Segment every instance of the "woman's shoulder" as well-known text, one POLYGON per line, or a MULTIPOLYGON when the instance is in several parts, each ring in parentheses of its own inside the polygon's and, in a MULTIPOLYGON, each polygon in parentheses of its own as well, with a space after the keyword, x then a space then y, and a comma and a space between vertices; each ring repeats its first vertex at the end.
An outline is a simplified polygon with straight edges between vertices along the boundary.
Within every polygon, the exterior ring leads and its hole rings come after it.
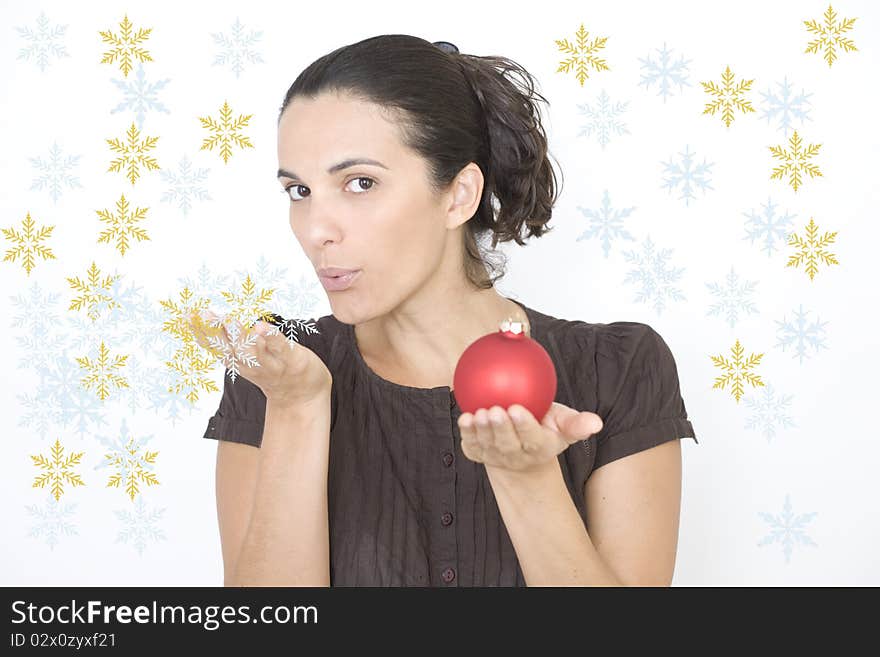
POLYGON ((656 340, 660 336, 651 325, 640 322, 621 320, 610 322, 590 322, 580 319, 569 319, 555 316, 531 309, 540 330, 538 335, 539 339, 552 340, 565 358, 588 352, 603 356, 616 355, 622 357, 632 353, 639 344, 647 338, 656 340))

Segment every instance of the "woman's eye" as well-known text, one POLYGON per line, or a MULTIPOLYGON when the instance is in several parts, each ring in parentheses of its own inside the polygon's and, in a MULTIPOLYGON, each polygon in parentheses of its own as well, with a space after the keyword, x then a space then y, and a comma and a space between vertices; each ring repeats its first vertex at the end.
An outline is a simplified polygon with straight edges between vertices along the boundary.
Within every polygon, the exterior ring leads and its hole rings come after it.
MULTIPOLYGON (((294 190, 300 188, 309 189, 303 185, 297 184, 293 184, 284 188, 283 192, 288 194, 292 202, 296 202, 303 199, 303 197, 294 197, 294 190)), ((351 179, 348 184, 354 182, 366 180, 371 184, 365 189, 359 185, 357 186, 360 191, 355 192, 355 194, 361 194, 371 189, 376 182, 371 178, 362 176, 351 179)))

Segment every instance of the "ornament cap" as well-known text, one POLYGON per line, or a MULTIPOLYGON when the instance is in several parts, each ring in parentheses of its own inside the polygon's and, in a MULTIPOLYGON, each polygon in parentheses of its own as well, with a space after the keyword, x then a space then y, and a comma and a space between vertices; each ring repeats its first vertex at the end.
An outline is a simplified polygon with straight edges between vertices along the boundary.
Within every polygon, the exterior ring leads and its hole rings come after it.
POLYGON ((513 318, 509 317, 500 323, 500 330, 506 332, 510 332, 518 335, 525 332, 524 323, 516 320, 513 318))

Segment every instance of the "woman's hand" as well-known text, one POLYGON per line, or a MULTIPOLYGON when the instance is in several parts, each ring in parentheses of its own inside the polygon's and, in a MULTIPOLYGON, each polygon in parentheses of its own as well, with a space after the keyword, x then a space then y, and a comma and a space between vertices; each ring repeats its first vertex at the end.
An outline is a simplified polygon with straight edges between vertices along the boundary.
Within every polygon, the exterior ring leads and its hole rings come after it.
POLYGON ((585 439, 601 430, 603 423, 597 414, 589 412, 580 412, 554 401, 540 424, 525 406, 517 404, 510 406, 506 411, 500 406, 494 406, 490 409, 480 408, 474 413, 462 413, 458 421, 462 442, 462 450, 467 458, 490 467, 522 473, 543 470, 574 442, 585 439), (519 424, 514 420, 518 414, 523 418, 519 424), (498 419, 497 423, 490 422, 492 418, 498 419))
POLYGON ((233 334, 239 337, 234 341, 225 325, 218 323, 213 313, 209 313, 205 320, 201 320, 197 314, 190 318, 190 325, 199 344, 213 354, 219 355, 237 350, 248 357, 240 359, 239 371, 241 375, 259 387, 267 398, 277 404, 297 405, 317 399, 330 392, 332 385, 332 375, 318 355, 297 341, 288 338, 273 325, 260 320, 250 327, 245 327, 236 321, 233 334), (248 344, 251 333, 257 334, 253 344, 248 344), (208 335, 214 338, 208 342, 208 335), (256 365, 249 365, 255 359, 256 365))

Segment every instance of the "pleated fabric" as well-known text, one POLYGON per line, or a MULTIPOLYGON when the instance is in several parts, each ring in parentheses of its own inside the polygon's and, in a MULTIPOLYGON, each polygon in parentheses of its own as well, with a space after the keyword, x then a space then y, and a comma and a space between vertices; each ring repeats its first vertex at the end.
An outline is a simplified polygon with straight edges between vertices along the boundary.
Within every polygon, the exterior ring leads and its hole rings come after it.
MULTIPOLYGON (((319 355, 333 375, 328 483, 330 566, 331 586, 526 586, 524 578, 483 465, 469 460, 461 451, 457 422, 461 412, 450 387, 416 388, 387 381, 371 370, 358 349, 353 325, 343 324, 330 314, 314 321, 319 332, 300 336, 299 341, 319 355)), ((696 437, 681 394, 675 359, 663 338, 648 324, 633 322, 593 323, 552 317, 511 298, 522 307, 529 321, 530 335, 546 349, 558 373, 556 401, 577 410, 595 412, 603 419, 603 430, 570 446, 557 457, 572 499, 586 526, 584 486, 591 473, 605 464, 670 440, 696 437)), ((209 420, 203 437, 249 444, 260 448, 267 399, 259 388, 241 375, 233 383, 227 373, 217 411, 209 420)))

